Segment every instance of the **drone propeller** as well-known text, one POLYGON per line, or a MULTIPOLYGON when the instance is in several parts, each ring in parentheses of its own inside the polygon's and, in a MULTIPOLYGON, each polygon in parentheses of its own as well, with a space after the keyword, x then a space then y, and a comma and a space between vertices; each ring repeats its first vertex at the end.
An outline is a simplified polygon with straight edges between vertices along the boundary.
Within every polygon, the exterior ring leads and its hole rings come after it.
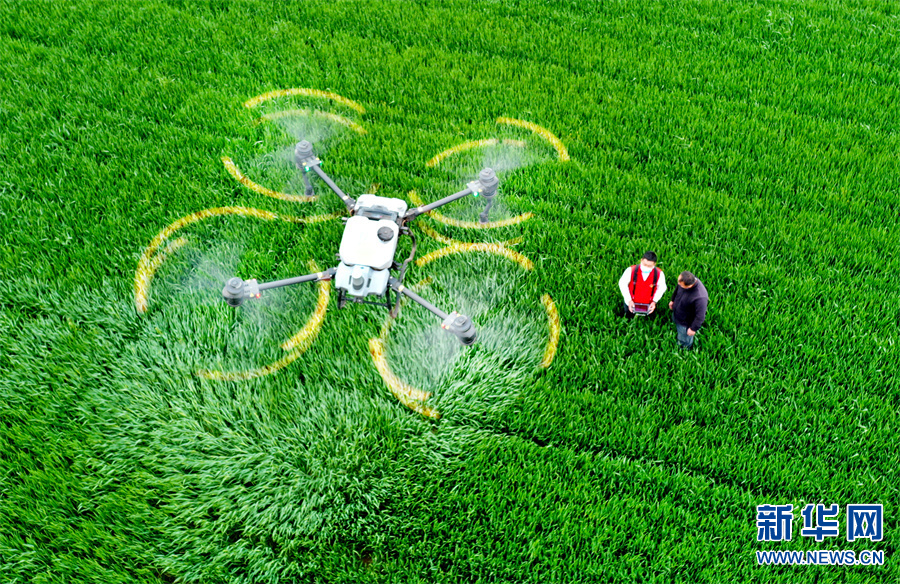
POLYGON ((509 186, 517 169, 547 161, 553 158, 544 145, 531 141, 524 141, 508 139, 490 139, 459 151, 452 149, 434 158, 429 164, 444 176, 442 190, 455 187, 460 179, 471 181, 475 177, 488 188, 478 194, 478 198, 448 208, 441 213, 456 221, 471 221, 474 215, 478 213, 480 223, 485 224, 492 220, 508 219, 516 215, 503 202, 504 196, 495 198, 499 184, 509 186), (495 178, 487 179, 483 173, 489 169, 495 178), (485 201, 478 200, 483 196, 485 201))
POLYGON ((303 173, 303 179, 307 196, 312 196, 314 192, 309 176, 310 173, 317 175, 344 203, 348 210, 353 210, 355 205, 355 200, 344 192, 321 168, 322 161, 315 155, 312 144, 308 141, 304 140, 296 144, 294 150, 294 162, 297 170, 303 173))
POLYGON ((474 197, 483 196, 487 199, 487 204, 485 209, 482 214, 482 222, 486 222, 488 212, 495 196, 499 185, 499 181, 492 169, 486 168, 481 171, 478 179, 468 183, 465 189, 428 204, 422 205, 408 210, 403 221, 409 221, 424 213, 427 213, 451 203, 467 197, 469 195, 473 195, 474 197))
MULTIPOLYGON (((269 190, 293 196, 312 196, 313 190, 302 172, 297 172, 295 149, 298 142, 306 142, 314 145, 316 154, 323 157, 336 145, 354 133, 366 133, 363 129, 350 120, 326 112, 304 109, 283 109, 262 114, 259 126, 259 144, 263 149, 261 154, 253 158, 235 159, 234 163, 241 172, 252 181, 269 190)), ((353 184, 354 190, 364 185, 353 184)))
POLYGON ((302 283, 329 280, 335 275, 336 267, 324 271, 260 284, 256 279, 244 280, 238 277, 232 277, 226 283, 222 291, 222 295, 228 305, 235 307, 240 307, 247 298, 260 299, 262 291, 289 286, 302 283))
POLYGON ((263 114, 263 119, 271 123, 294 141, 307 140, 317 144, 323 143, 344 133, 347 127, 331 119, 326 115, 315 115, 319 112, 302 109, 295 109, 291 110, 284 110, 263 114))
POLYGON ((473 344, 477 337, 477 332, 470 317, 454 311, 448 314, 405 286, 396 278, 391 277, 388 281, 388 285, 398 294, 403 294, 442 320, 441 328, 455 335, 462 344, 467 346, 473 344))

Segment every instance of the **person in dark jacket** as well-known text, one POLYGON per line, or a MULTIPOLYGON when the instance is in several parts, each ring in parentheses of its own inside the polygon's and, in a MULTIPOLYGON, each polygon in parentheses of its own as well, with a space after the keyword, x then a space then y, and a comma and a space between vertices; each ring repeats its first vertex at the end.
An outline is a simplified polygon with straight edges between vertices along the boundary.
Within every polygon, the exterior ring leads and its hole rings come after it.
POLYGON ((678 346, 687 349, 692 349, 695 335, 704 322, 707 311, 709 299, 707 291, 703 283, 699 280, 689 271, 683 271, 678 278, 678 283, 668 307, 673 311, 673 319, 676 326, 678 346))

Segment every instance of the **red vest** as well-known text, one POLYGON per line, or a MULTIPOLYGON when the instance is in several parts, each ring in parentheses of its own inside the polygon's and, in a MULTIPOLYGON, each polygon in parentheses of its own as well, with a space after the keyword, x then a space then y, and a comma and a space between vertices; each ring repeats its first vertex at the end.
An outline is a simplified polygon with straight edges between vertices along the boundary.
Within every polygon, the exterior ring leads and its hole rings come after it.
POLYGON ((640 271, 640 266, 636 265, 632 267, 632 277, 629 289, 633 302, 641 304, 650 304, 656 291, 659 277, 659 268, 654 267, 649 277, 645 280, 639 277, 640 271))

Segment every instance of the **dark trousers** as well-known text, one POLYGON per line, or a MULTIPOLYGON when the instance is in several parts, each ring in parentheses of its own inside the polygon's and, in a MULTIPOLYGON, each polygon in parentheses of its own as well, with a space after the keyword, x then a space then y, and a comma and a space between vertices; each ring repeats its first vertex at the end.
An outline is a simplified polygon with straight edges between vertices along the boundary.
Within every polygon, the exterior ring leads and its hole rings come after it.
POLYGON ((678 345, 682 348, 690 350, 693 346, 694 340, 695 337, 687 334, 688 326, 682 325, 674 321, 674 313, 673 316, 673 322, 675 322, 677 339, 678 345))

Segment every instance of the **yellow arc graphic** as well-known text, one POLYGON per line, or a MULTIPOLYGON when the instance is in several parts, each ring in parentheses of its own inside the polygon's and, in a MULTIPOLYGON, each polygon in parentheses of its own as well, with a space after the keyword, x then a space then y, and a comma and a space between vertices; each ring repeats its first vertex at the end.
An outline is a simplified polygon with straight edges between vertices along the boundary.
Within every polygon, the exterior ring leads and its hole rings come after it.
POLYGON ((421 414, 433 418, 441 417, 439 412, 420 403, 430 397, 430 393, 425 392, 408 385, 393 374, 387 363, 383 339, 373 338, 369 340, 369 350, 378 371, 380 375, 395 397, 408 408, 421 414))
POLYGON ((294 195, 271 190, 252 181, 239 170, 230 157, 224 156, 221 159, 226 169, 233 178, 246 187, 255 192, 277 199, 290 202, 301 203, 312 202, 318 200, 318 196, 294 195))
POLYGON ((150 282, 158 269, 169 256, 187 243, 187 239, 182 237, 175 240, 169 243, 164 250, 160 251, 157 255, 151 258, 145 254, 140 260, 136 274, 134 286, 136 307, 138 311, 142 313, 146 311, 147 303, 147 298, 150 282))
MULTIPOLYGON (((384 343, 394 321, 393 317, 389 318, 382 327, 378 338, 369 339, 369 350, 377 370, 385 383, 397 399, 407 407, 421 414, 435 419, 440 417, 439 412, 420 403, 430 397, 431 393, 420 390, 405 383, 393 373, 387 361, 384 343)), ((418 291, 432 282, 431 277, 427 277, 410 288, 414 291, 418 291)))
POLYGON ((552 298, 545 293, 540 299, 548 315, 549 331, 549 339, 545 351, 544 356, 539 366, 541 368, 546 368, 550 366, 555 356, 558 346, 561 328, 559 314, 556 306, 552 298))
MULTIPOLYGON (((446 245, 474 245, 474 243, 463 242, 450 238, 439 233, 428 225, 424 223, 418 226, 423 233, 435 240, 446 245)), ((501 242, 499 245, 506 246, 514 245, 523 242, 523 237, 517 237, 512 239, 501 242)))
MULTIPOLYGON (((520 223, 529 219, 534 215, 530 212, 518 216, 503 220, 485 223, 461 221, 443 215, 435 211, 431 211, 426 214, 434 220, 449 226, 474 229, 486 229, 510 226, 520 223)), ((408 193, 409 196, 414 205, 419 206, 426 205, 417 192, 413 190, 408 193)))
POLYGON ((358 103, 335 93, 306 88, 294 88, 288 89, 275 90, 259 95, 248 100, 244 104, 245 107, 250 108, 254 107, 264 102, 281 97, 300 96, 329 99, 346 106, 356 111, 361 114, 365 114, 365 109, 358 103))
POLYGON ((560 161, 569 161, 570 159, 568 152, 564 144, 551 132, 547 129, 536 124, 522 120, 505 117, 501 117, 496 120, 498 124, 510 125, 527 129, 540 136, 550 143, 558 153, 558 157, 560 161))
POLYGON ((504 257, 516 263, 526 270, 529 271, 533 269, 533 263, 526 257, 520 253, 509 249, 500 244, 488 243, 460 243, 458 244, 453 244, 430 253, 416 260, 416 265, 421 267, 435 260, 454 254, 477 251, 491 253, 504 257))
POLYGON ((297 116, 315 116, 335 122, 344 126, 359 134, 364 135, 367 133, 363 127, 345 117, 335 114, 318 110, 292 109, 265 114, 261 116, 261 120, 266 120, 270 121, 297 116))
POLYGON ((525 149, 526 145, 524 141, 508 139, 499 140, 494 138, 481 140, 468 141, 446 150, 436 155, 426 163, 426 167, 434 167, 450 156, 473 148, 497 145, 499 143, 509 146, 513 146, 525 149))
POLYGON ((498 144, 498 139, 489 139, 468 141, 446 150, 436 155, 426 163, 426 167, 434 167, 436 166, 445 159, 450 156, 473 148, 479 147, 490 146, 498 144))

